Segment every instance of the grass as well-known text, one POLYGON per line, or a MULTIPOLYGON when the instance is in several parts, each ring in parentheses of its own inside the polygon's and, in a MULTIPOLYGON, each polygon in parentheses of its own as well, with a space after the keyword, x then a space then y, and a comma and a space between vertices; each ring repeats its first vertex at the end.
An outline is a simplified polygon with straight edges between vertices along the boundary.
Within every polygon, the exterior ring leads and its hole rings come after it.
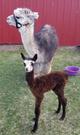
MULTIPOLYGON (((34 115, 34 98, 31 93, 27 85, 26 86, 24 68, 20 57, 20 53, 21 52, 17 51, 15 52, 0 52, 0 135, 31 135, 32 123, 32 119, 34 115)), ((39 124, 39 128, 37 132, 34 134, 39 135, 80 135, 80 76, 75 76, 77 77, 70 77, 67 85, 65 89, 65 94, 68 100, 67 110, 67 114, 65 120, 61 122, 60 120, 59 122, 59 115, 54 115, 54 110, 56 109, 57 105, 57 97, 51 92, 47 93, 42 104, 41 114, 39 124)), ((52 69, 56 70, 60 70, 64 69, 65 66, 69 65, 73 65, 80 66, 80 53, 72 49, 60 48, 57 52, 54 58, 52 66, 52 69)))

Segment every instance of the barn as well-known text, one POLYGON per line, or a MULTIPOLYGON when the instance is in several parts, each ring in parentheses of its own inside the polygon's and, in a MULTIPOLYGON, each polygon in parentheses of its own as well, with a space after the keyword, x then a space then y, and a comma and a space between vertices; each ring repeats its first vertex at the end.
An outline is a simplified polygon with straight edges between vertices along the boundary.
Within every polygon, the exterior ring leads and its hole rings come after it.
POLYGON ((40 16, 36 23, 35 30, 37 31, 45 24, 49 24, 53 26, 55 26, 57 32, 60 40, 60 45, 67 46, 65 45, 71 46, 76 45, 80 45, 80 0, 40 0, 42 1, 38 0, 0 0, 0 45, 9 44, 9 45, 14 44, 21 44, 21 41, 19 33, 14 27, 8 25, 6 21, 6 17, 10 15, 13 11, 15 8, 22 7, 26 7, 31 9, 34 11, 38 11, 40 16))

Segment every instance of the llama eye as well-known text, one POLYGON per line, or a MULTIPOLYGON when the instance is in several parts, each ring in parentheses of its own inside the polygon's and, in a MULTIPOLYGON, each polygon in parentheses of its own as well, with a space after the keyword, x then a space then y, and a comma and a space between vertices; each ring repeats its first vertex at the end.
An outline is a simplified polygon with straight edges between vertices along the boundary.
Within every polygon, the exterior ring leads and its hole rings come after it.
POLYGON ((20 19, 20 17, 16 16, 16 19, 20 19))
POLYGON ((32 67, 33 65, 33 63, 31 62, 32 67))
POLYGON ((29 11, 25 12, 28 14, 29 14, 29 11))

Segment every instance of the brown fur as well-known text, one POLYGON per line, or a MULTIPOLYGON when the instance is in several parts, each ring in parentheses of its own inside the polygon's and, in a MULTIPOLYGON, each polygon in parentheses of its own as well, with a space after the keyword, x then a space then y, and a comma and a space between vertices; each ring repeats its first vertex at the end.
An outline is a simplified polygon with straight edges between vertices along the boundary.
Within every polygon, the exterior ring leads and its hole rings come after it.
POLYGON ((33 127, 33 130, 31 131, 35 132, 37 130, 38 126, 38 122, 40 113, 40 109, 41 103, 43 99, 44 95, 44 93, 49 91, 51 90, 55 92, 55 93, 58 97, 58 103, 59 101, 58 107, 56 113, 59 113, 61 109, 61 104, 62 106, 62 115, 60 119, 63 120, 65 118, 66 110, 65 112, 67 101, 67 100, 64 96, 64 88, 68 79, 68 75, 66 73, 59 71, 53 72, 44 76, 38 77, 34 79, 34 71, 30 71, 32 72, 26 73, 26 82, 27 80, 29 86, 31 90, 31 91, 35 97, 36 100, 35 105, 35 123, 33 127))

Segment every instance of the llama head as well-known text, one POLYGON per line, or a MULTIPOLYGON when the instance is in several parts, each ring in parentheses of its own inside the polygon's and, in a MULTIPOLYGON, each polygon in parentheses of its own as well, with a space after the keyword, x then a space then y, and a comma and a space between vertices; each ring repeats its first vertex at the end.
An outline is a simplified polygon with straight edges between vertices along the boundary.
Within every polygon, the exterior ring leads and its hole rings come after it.
POLYGON ((21 53, 21 57, 22 57, 25 69, 26 72, 31 72, 32 71, 34 67, 34 63, 36 62, 37 58, 37 54, 34 55, 33 58, 26 58, 23 53, 21 53))
POLYGON ((19 28, 23 26, 28 26, 32 24, 34 24, 34 20, 37 19, 38 19, 39 15, 38 16, 38 12, 34 12, 27 8, 18 8, 14 10, 13 14, 7 17, 7 22, 8 24, 16 27, 19 28))

